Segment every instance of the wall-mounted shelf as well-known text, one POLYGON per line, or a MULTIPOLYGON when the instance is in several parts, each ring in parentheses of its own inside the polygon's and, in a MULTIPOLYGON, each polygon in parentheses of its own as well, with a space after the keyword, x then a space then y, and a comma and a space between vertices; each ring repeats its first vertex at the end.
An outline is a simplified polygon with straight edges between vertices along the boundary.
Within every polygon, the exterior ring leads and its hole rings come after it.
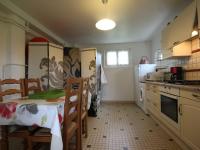
POLYGON ((185 72, 199 72, 200 70, 200 69, 189 69, 185 70, 185 72))

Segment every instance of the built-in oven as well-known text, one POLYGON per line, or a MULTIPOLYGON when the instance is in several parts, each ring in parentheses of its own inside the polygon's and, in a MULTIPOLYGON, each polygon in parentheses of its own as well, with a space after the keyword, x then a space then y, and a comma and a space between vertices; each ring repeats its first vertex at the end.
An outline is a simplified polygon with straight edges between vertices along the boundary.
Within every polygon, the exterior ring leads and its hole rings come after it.
POLYGON ((176 96, 164 93, 162 93, 161 96, 161 112, 167 116, 175 122, 179 123, 178 122, 178 100, 176 96))
POLYGON ((179 95, 174 95, 174 92, 173 94, 164 92, 165 91, 161 91, 160 93, 161 107, 161 114, 166 121, 172 125, 177 128, 179 128, 179 102, 178 104, 179 95))

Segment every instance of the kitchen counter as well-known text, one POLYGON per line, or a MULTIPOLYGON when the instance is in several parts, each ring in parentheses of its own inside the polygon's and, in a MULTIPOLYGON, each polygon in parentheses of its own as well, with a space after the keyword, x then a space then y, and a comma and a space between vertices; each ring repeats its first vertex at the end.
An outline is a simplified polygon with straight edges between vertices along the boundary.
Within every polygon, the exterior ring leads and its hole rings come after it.
MULTIPOLYGON (((186 139, 189 139, 188 144, 192 144, 199 147, 190 147, 192 149, 198 149, 200 146, 198 141, 196 141, 196 137, 200 138, 198 131, 200 124, 200 119, 193 116, 200 116, 200 84, 196 85, 185 85, 169 83, 165 82, 153 81, 143 81, 145 90, 143 94, 145 98, 144 100, 144 104, 148 113, 160 123, 162 127, 171 133, 173 133, 176 140, 180 140, 181 142, 186 139), (191 124, 195 121, 195 125, 191 124)), ((190 149, 187 144, 183 149, 190 149)), ((184 146, 184 143, 179 144, 184 146)), ((190 81, 186 83, 191 83, 190 81)))
POLYGON ((168 86, 178 88, 192 91, 196 91, 200 92, 200 85, 187 85, 175 84, 163 82, 153 81, 142 81, 142 83, 153 84, 163 86, 168 86))

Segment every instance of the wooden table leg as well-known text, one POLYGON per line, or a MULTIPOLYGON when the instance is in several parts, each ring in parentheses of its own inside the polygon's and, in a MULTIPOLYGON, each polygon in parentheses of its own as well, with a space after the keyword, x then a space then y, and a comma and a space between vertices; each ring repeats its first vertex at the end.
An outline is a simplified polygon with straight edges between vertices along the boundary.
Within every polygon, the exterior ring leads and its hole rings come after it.
POLYGON ((7 132, 8 134, 7 127, 5 126, 0 126, 1 135, 0 148, 2 150, 8 150, 8 141, 7 132))

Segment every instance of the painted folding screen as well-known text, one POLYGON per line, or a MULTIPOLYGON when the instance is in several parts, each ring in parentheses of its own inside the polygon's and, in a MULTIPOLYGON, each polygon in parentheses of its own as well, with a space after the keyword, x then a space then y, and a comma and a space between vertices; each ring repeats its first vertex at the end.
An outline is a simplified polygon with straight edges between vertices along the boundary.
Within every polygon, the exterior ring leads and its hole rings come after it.
POLYGON ((84 77, 89 77, 89 91, 92 95, 96 95, 97 93, 97 88, 96 71, 96 49, 83 49, 85 50, 81 50, 81 76, 84 77))
POLYGON ((58 89, 63 88, 63 47, 52 43, 46 42, 29 42, 28 53, 28 78, 39 78, 41 79, 41 83, 43 90, 54 89, 58 89))
POLYGON ((81 66, 80 51, 78 48, 75 48, 65 47, 64 50, 63 68, 64 72, 64 79, 65 79, 69 77, 80 77, 81 75, 81 66))

